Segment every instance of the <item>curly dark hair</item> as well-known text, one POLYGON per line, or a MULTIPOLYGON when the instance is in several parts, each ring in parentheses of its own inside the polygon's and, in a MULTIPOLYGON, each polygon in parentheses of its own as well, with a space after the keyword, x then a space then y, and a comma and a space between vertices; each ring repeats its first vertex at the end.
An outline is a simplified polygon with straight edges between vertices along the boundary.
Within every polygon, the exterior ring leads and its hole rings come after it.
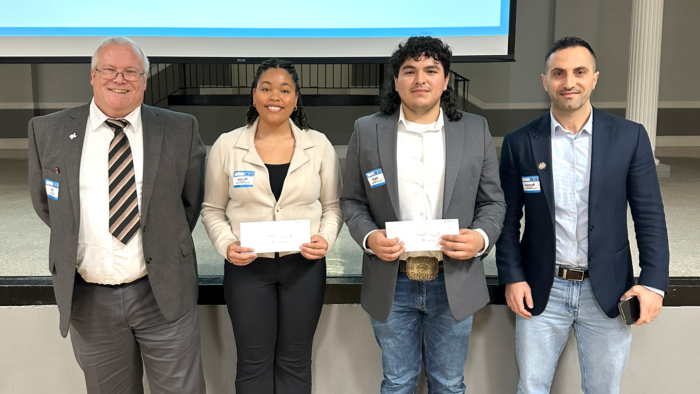
MULTIPOLYGON (((396 88, 394 80, 398 76, 401 65, 409 58, 413 59, 417 61, 422 57, 431 57, 442 65, 445 77, 449 76, 452 52, 449 46, 440 39, 428 36, 415 36, 410 38, 403 44, 399 44, 398 48, 392 55, 390 59, 390 64, 393 71, 393 77, 383 90, 379 99, 380 111, 387 115, 393 114, 400 106, 401 100, 396 88)), ((452 98, 452 87, 448 85, 447 89, 441 94, 440 103, 444 113, 450 121, 456 121, 462 118, 462 114, 457 108, 452 98)))
POLYGON ((262 62, 257 68, 251 88, 251 93, 250 104, 246 116, 247 125, 251 126, 260 115, 253 104, 253 89, 257 88, 259 79, 264 72, 273 68, 283 69, 287 71, 293 80, 295 87, 295 92, 298 97, 296 107, 290 117, 296 126, 303 130, 308 130, 313 127, 308 123, 307 116, 303 107, 298 75, 293 64, 291 62, 281 59, 271 58, 262 62))

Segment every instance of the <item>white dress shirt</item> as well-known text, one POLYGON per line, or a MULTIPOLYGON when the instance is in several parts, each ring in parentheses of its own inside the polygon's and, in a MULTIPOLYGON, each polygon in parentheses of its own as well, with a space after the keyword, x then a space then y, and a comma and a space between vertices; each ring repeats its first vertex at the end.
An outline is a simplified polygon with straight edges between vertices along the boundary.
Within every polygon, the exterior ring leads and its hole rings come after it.
MULTIPOLYGON (((90 111, 82 151, 80 170, 80 221, 77 260, 77 270, 87 282, 112 285, 131 282, 147 274, 143 253, 142 236, 140 231, 132 238, 128 244, 124 245, 109 232, 109 199, 108 158, 109 146, 115 134, 104 122, 109 118, 98 108, 93 100, 90 105, 90 111)), ((141 110, 140 106, 124 118, 129 122, 124 131, 129 141, 132 153, 139 213, 142 212, 143 148, 143 132, 141 118, 141 110)))
MULTIPOLYGON (((556 264, 583 270, 588 270, 588 236, 589 214, 589 194, 591 170, 591 157, 593 137, 593 110, 580 132, 575 134, 563 128, 550 111, 551 126, 552 169, 554 184, 554 189, 556 232, 556 264)), ((648 289, 663 296, 663 292, 657 289, 645 286, 648 289)))
MULTIPOLYGON (((400 213, 400 221, 428 220, 442 220, 445 168, 445 132, 443 112, 441 108, 437 120, 429 124, 422 124, 406 121, 403 108, 401 105, 399 114, 397 140, 397 171, 400 213)), ((426 252, 404 252, 400 257, 401 261, 411 256, 432 256, 442 260, 442 252, 438 251, 426 252)), ((482 255, 489 245, 488 237, 482 229, 476 229, 482 236, 484 240, 484 247, 475 257, 482 255)), ((373 253, 370 249, 366 248, 366 252, 373 253)), ((365 238, 364 246, 368 237, 371 232, 365 238)))

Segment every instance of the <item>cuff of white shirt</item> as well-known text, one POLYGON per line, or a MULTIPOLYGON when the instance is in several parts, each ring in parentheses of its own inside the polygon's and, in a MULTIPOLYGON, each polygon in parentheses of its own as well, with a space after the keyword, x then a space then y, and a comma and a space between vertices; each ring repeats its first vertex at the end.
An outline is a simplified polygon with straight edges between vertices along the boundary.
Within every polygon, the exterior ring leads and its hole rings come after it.
POLYGON ((367 242, 369 235, 376 231, 378 231, 378 229, 370 231, 365 237, 364 236, 362 247, 365 252, 369 254, 374 255, 375 253, 368 247, 367 242))
POLYGON ((661 290, 654 288, 655 287, 645 286, 644 285, 642 286, 649 290, 657 294, 658 294, 663 297, 665 296, 665 292, 661 290))
POLYGON ((473 257, 479 257, 483 255, 485 253, 489 246, 489 239, 487 234, 481 229, 475 229, 474 231, 478 232, 482 237, 484 241, 484 248, 473 257))

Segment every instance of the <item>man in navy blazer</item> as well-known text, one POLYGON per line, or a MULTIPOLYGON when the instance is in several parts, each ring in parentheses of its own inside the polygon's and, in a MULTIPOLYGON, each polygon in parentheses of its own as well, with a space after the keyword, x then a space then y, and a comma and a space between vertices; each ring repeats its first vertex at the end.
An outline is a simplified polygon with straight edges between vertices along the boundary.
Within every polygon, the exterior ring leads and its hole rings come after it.
POLYGON ((497 243, 497 262, 500 282, 506 285, 507 304, 516 314, 516 352, 520 375, 518 393, 549 393, 559 356, 573 327, 577 339, 582 375, 582 388, 585 393, 618 393, 621 376, 627 361, 631 340, 631 330, 618 315, 618 302, 635 295, 641 303, 641 313, 637 325, 651 323, 661 310, 664 292, 668 289, 669 253, 664 211, 652 151, 647 133, 642 125, 605 113, 590 106, 590 96, 598 80, 595 55, 590 45, 580 38, 566 37, 555 43, 546 56, 543 84, 551 99, 551 111, 504 137, 499 173, 508 206, 502 234, 497 243), (634 221, 641 271, 637 286, 634 281, 627 227, 628 204, 634 221), (521 239, 520 228, 524 206, 525 228, 521 239))

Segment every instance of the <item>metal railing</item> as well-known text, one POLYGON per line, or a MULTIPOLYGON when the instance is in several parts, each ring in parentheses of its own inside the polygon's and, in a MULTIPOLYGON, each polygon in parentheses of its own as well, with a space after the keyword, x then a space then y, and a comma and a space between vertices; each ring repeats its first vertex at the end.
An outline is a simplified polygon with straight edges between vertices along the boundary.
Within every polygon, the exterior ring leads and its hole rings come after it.
MULTIPOLYGON (((177 95, 250 95, 257 64, 205 63, 151 63, 148 87, 145 93, 145 103, 152 105, 163 105, 170 96, 177 95)), ((383 64, 305 64, 294 64, 299 78, 299 83, 302 95, 379 95, 384 85, 385 78, 390 78, 391 74, 386 74, 387 67, 383 64)), ((463 110, 467 109, 468 86, 469 80, 451 71, 450 76, 450 84, 457 107, 463 110)))
POLYGON ((449 85, 452 89, 451 94, 454 101, 458 109, 465 111, 467 111, 468 103, 468 95, 469 79, 466 78, 450 70, 450 78, 449 85))

